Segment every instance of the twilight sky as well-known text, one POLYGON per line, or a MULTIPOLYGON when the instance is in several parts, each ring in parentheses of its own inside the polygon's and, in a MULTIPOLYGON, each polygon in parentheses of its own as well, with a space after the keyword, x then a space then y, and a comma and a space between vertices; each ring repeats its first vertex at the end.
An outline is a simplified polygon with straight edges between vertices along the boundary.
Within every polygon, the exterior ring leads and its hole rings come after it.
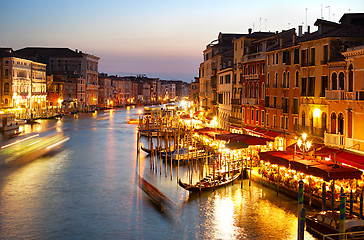
POLYGON ((47 0, 0 0, 1 11, 0 18, 0 47, 10 47, 15 50, 25 47, 66 47, 79 50, 100 57, 99 66, 99 71, 111 74, 126 75, 145 74, 150 77, 159 77, 163 79, 178 79, 190 82, 194 76, 198 76, 198 67, 203 60, 202 53, 208 43, 217 38, 219 32, 232 33, 247 33, 247 29, 252 27, 254 31, 280 31, 292 28, 298 29, 298 25, 306 25, 306 7, 307 9, 307 24, 311 26, 311 32, 316 30, 313 24, 318 17, 337 22, 344 13, 364 12, 364 5, 362 0, 329 0, 322 1, 308 0, 304 1, 272 0, 249 1, 237 0, 130 0, 63 0, 59 1, 47 0))

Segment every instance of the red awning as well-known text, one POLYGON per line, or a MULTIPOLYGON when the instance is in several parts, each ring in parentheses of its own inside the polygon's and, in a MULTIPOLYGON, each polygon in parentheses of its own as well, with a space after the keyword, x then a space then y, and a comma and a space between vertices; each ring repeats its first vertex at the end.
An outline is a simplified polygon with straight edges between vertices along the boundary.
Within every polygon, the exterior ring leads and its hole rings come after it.
POLYGON ((268 141, 272 141, 271 139, 263 138, 264 137, 259 137, 243 134, 238 134, 238 135, 230 139, 230 142, 238 142, 243 141, 247 143, 249 145, 266 145, 267 140, 268 141))
POLYGON ((243 130, 250 131, 256 128, 253 126, 245 126, 243 129, 243 130))
POLYGON ((293 154, 289 152, 275 151, 269 152, 263 152, 259 153, 260 158, 271 163, 271 164, 275 164, 298 171, 302 172, 306 174, 311 175, 322 178, 327 181, 331 180, 344 179, 360 179, 362 174, 361 171, 351 167, 333 164, 333 162, 319 161, 315 159, 302 159, 302 156, 295 155, 293 160, 293 154))
POLYGON ((262 128, 251 126, 247 126, 242 129, 252 133, 259 135, 263 137, 273 139, 273 140, 278 136, 282 134, 282 132, 275 131, 273 130, 269 130, 262 128))
POLYGON ((327 147, 326 146, 320 149, 315 152, 315 155, 323 157, 327 157, 331 156, 331 159, 333 159, 335 153, 336 156, 339 152, 340 153, 344 151, 342 149, 338 149, 327 147))
POLYGON ((227 142, 231 140, 232 138, 241 136, 242 134, 233 133, 230 133, 226 134, 218 134, 216 135, 216 139, 221 140, 223 140, 227 142))
POLYGON ((331 158, 331 159, 348 165, 364 170, 364 156, 352 153, 346 152, 348 151, 344 151, 337 154, 336 153, 335 159, 331 158))

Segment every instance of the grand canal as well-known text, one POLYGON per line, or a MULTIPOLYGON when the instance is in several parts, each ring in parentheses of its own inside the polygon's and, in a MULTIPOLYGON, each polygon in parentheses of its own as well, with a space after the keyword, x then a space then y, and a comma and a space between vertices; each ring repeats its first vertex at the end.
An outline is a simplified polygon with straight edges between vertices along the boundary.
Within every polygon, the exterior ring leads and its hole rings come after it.
MULTIPOLYGON (((11 168, 0 169, 0 239, 297 239, 297 201, 280 195, 253 182, 249 187, 249 180, 244 180, 241 188, 240 180, 225 188, 200 195, 190 195, 177 184, 175 166, 172 181, 169 166, 166 178, 164 164, 161 173, 150 170, 149 160, 144 152, 137 160, 136 143, 136 125, 126 125, 127 118, 138 118, 137 108, 127 108, 118 110, 108 111, 64 117, 60 120, 44 120, 40 125, 26 126, 26 132, 61 132, 71 139, 55 151, 32 162, 11 168), (158 188, 176 204, 176 211, 160 212, 148 201, 144 194, 137 186, 137 172, 158 188)), ((182 178, 186 173, 187 167, 179 167, 182 178)), ((305 231, 305 239, 314 239, 309 233, 305 231)), ((143 144, 147 144, 147 139, 142 139, 143 144)))

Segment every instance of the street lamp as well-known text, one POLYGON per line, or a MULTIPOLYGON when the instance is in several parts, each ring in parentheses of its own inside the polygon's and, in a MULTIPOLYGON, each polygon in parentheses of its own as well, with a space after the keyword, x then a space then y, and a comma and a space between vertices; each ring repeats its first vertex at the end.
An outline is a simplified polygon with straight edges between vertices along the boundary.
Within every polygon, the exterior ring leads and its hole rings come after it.
POLYGON ((302 150, 303 154, 303 159, 305 159, 305 152, 308 152, 311 147, 311 141, 307 141, 306 138, 307 140, 307 135, 308 134, 304 133, 302 134, 302 138, 299 138, 297 143, 298 147, 302 150))

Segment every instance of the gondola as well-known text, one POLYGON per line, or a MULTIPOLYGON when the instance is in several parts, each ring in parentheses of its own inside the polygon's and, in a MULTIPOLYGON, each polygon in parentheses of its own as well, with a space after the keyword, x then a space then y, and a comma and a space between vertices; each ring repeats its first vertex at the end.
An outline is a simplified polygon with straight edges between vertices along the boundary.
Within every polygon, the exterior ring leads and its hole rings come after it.
POLYGON ((139 188, 141 188, 146 194, 149 200, 157 207, 162 211, 166 210, 166 208, 173 210, 175 206, 175 204, 168 198, 155 187, 144 179, 144 178, 139 175, 138 176, 138 180, 139 178, 138 184, 139 188))
POLYGON ((141 145, 141 149, 145 152, 149 154, 151 154, 151 149, 145 148, 142 146, 141 145))
MULTIPOLYGON (((236 173, 233 176, 226 179, 224 178, 213 180, 211 176, 207 177, 193 185, 185 183, 183 183, 180 178, 179 180, 179 185, 186 190, 193 192, 205 191, 212 190, 219 187, 224 186, 236 180, 240 175, 240 171, 236 173)), ((227 177, 227 173, 225 173, 225 177, 227 177)))

